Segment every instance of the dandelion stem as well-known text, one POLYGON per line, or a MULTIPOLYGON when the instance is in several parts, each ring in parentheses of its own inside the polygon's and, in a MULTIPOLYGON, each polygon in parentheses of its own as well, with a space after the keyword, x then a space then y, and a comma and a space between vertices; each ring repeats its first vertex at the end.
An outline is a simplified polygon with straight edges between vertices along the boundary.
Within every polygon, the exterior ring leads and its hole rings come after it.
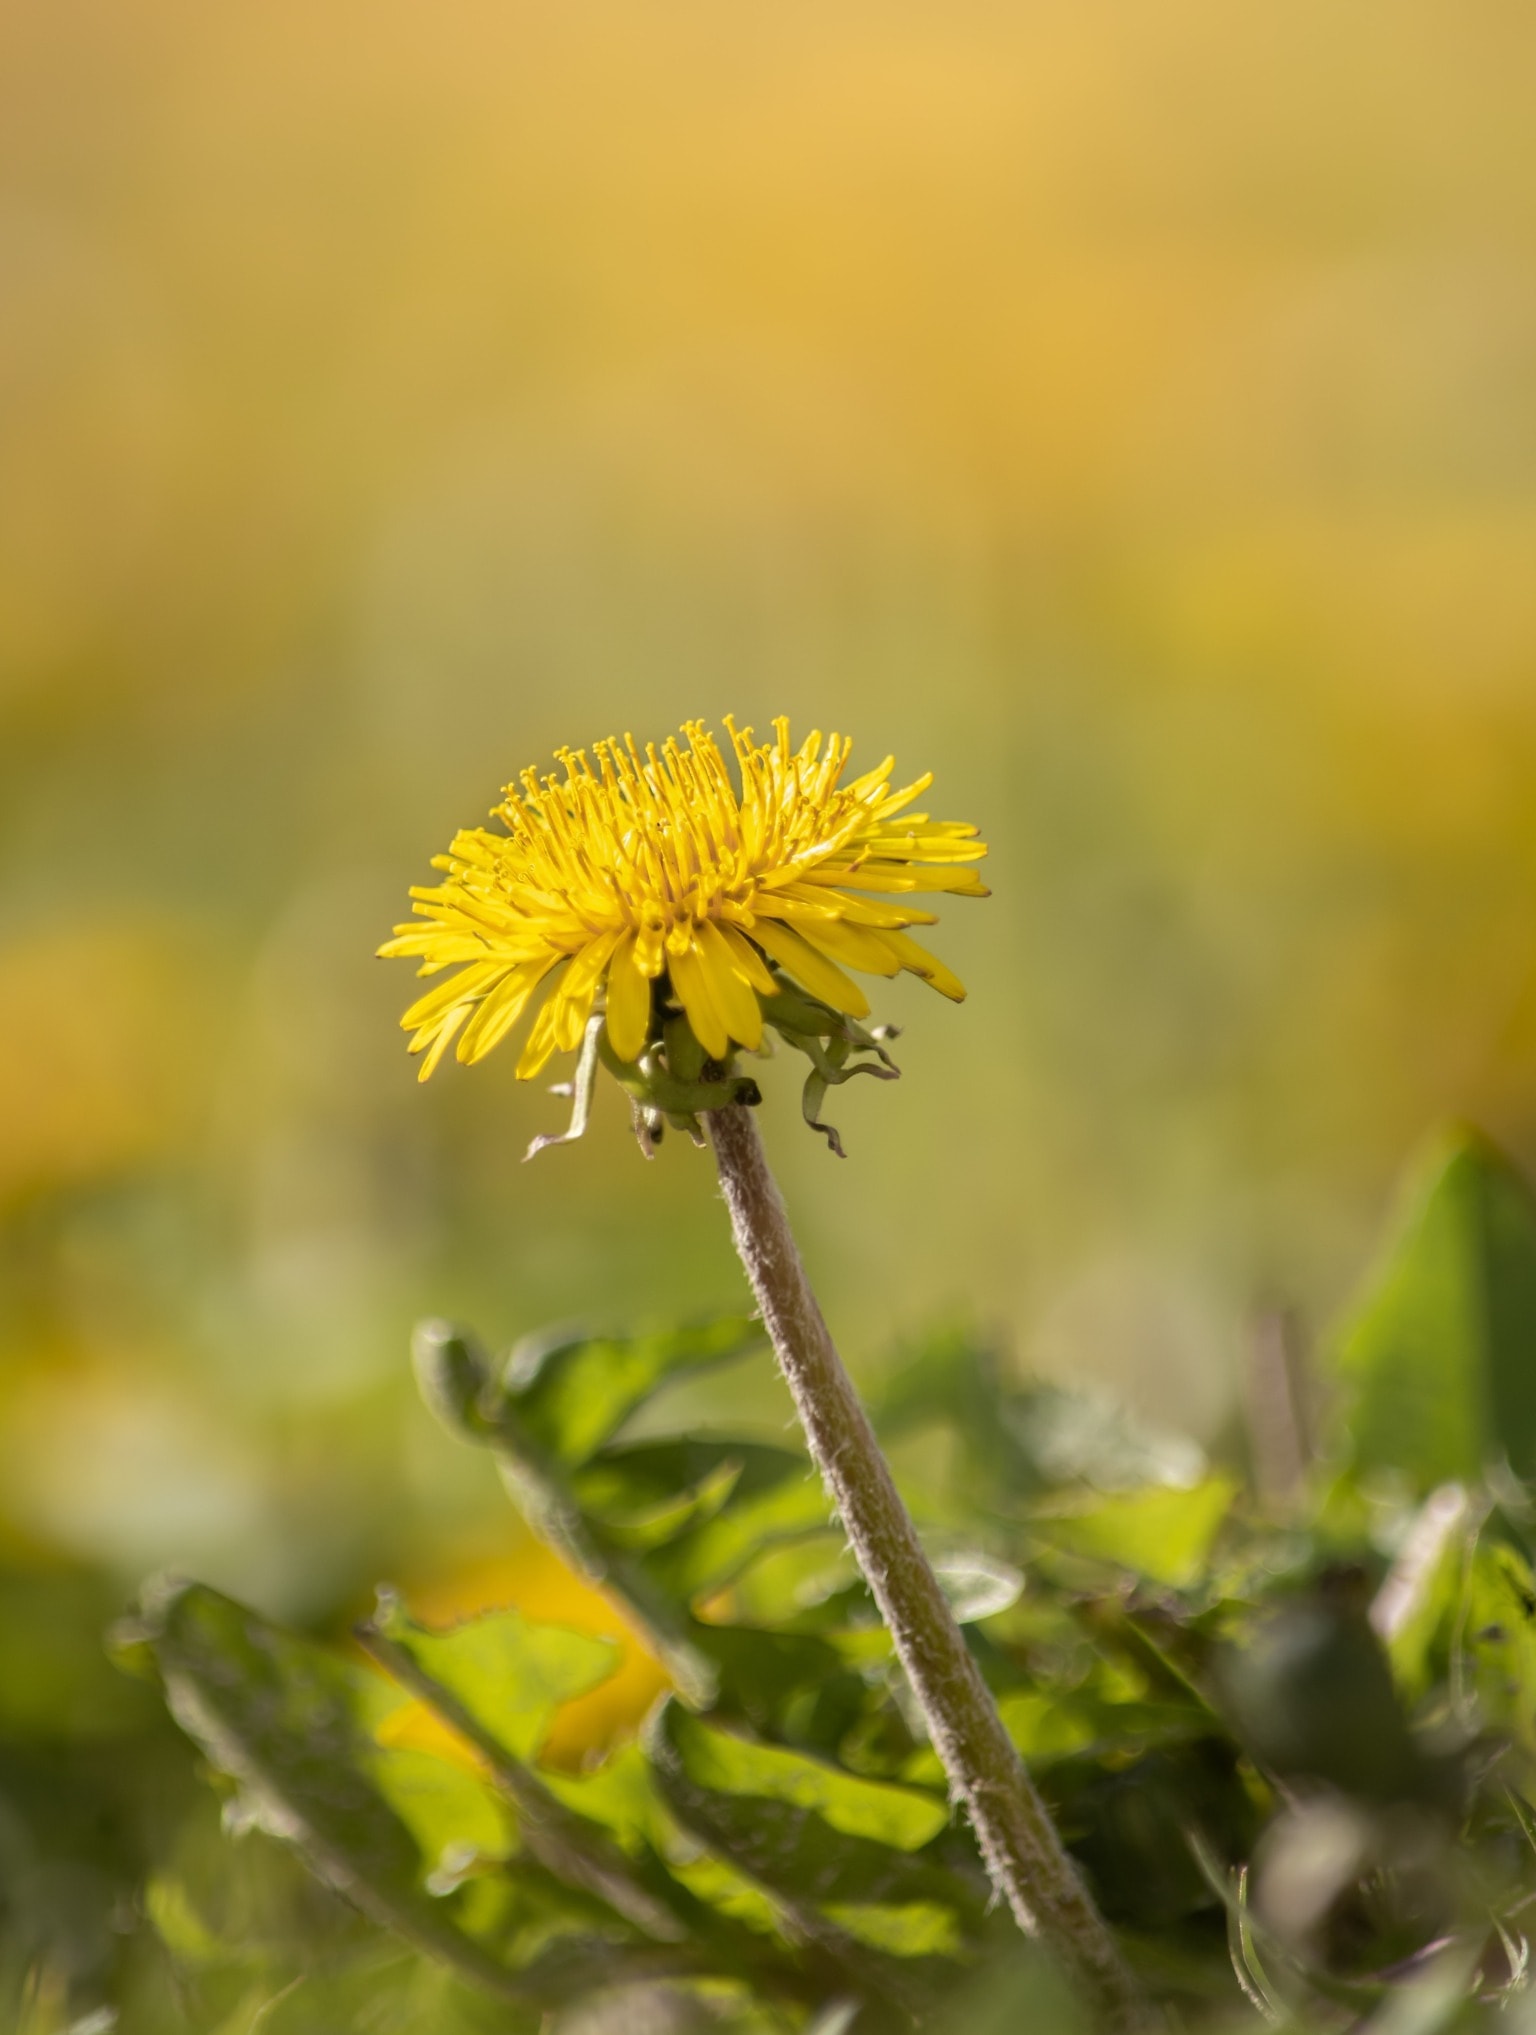
POLYGON ((967 1811, 991 1880, 1023 1932, 1053 1954, 1109 2030, 1125 2031, 1153 2026, 1153 2017, 1014 1748, 938 1583, 808 1282, 751 1113, 739 1104, 706 1115, 737 1246, 819 1470, 892 1638, 954 1792, 967 1811))

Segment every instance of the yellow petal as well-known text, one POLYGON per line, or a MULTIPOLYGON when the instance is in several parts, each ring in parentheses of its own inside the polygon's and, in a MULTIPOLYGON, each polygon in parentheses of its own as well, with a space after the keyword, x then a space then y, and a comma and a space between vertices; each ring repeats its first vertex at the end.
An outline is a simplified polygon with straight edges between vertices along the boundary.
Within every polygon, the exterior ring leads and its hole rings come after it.
MULTIPOLYGON (((888 755, 878 767, 863 774, 846 787, 848 795, 869 803, 876 792, 882 790, 895 766, 895 757, 888 755)), ((916 788, 907 794, 908 798, 916 795, 916 788)), ((884 800, 889 801, 891 795, 887 792, 884 800)))
POLYGON ((482 1058, 502 1040, 521 1014, 534 990, 557 958, 552 956, 544 960, 527 963, 509 973, 505 980, 485 996, 457 1043, 456 1056, 461 1063, 472 1064, 482 1058))
POLYGON ((517 1078, 527 1080, 536 1076, 556 1049, 555 1024, 559 999, 552 994, 541 1007, 535 1019, 516 1069, 517 1078))
POLYGON ((756 1050, 762 1043, 763 1025, 761 1009, 756 993, 739 971, 731 948, 716 925, 706 920, 698 928, 698 952, 709 981, 712 1000, 732 1039, 751 1050, 756 1050))
POLYGON ((597 935, 576 955, 561 993, 575 997, 595 988, 624 934, 619 928, 597 935))
POLYGON ((956 1002, 965 1000, 967 993, 965 987, 947 967, 918 943, 902 933, 892 932, 882 935, 900 958, 902 967, 919 975, 943 995, 956 1002))
POLYGON ((506 964, 498 960, 479 964, 466 968, 448 982, 439 986, 412 1005, 400 1020, 402 1028, 413 1029, 428 1024, 460 1002, 467 1004, 474 1002, 506 971, 506 964))
POLYGON ((681 952, 669 955, 669 971, 671 982, 695 1035, 708 1054, 722 1060, 729 1051, 730 1042, 728 1029, 723 1016, 716 1008, 709 976, 696 950, 690 945, 681 952))
POLYGON ((730 950, 738 971, 750 985, 762 995, 769 996, 777 994, 779 987, 758 950, 752 943, 750 938, 735 926, 725 922, 718 922, 720 933, 730 950))
POLYGON ((665 918, 659 907, 652 906, 642 911, 640 924, 636 929, 635 963, 648 979, 656 979, 663 972, 666 960, 665 943, 665 918))
POLYGON ((651 1017, 651 991, 649 978, 641 971, 635 956, 636 936, 632 931, 621 941, 610 964, 607 1000, 607 1017, 609 1040, 620 1061, 635 1062, 644 1046, 651 1017))
POLYGON ((782 921, 760 917, 753 931, 753 939, 777 962, 817 998, 848 1015, 859 1018, 869 1015, 870 1007, 867 999, 857 985, 839 968, 782 921))
POLYGON ((922 834, 889 834, 863 838, 856 845, 873 856, 930 863, 968 862, 984 858, 987 847, 974 839, 975 828, 966 828, 964 832, 948 833, 934 829, 922 834))
POLYGON ((845 895, 822 885, 794 885, 782 895, 819 907, 824 914, 829 908, 836 917, 853 924, 878 930, 901 929, 914 924, 937 924, 937 916, 911 905, 881 905, 866 897, 845 895))
MULTIPOLYGON (((417 1079, 422 1083, 428 1080, 472 1007, 466 1004, 449 1012, 442 1020, 420 1066, 417 1079)), ((416 1050, 416 1042, 412 1042, 412 1050, 416 1050)))
POLYGON ((454 960, 469 961, 485 958, 486 950, 483 940, 447 935, 440 923, 408 925, 397 929, 396 936, 375 950, 378 958, 417 957, 429 955, 440 962, 454 960), (466 951, 461 952, 445 951, 461 945, 466 951))
POLYGON ((886 795, 874 808, 874 817, 880 822, 894 815, 929 788, 933 782, 933 773, 927 772, 906 787, 886 795))
POLYGON ((556 1050, 571 1051, 579 1044, 595 998, 596 984, 590 981, 573 985, 569 976, 551 999, 554 1012, 554 1026, 556 1050))
POLYGON ((557 1041, 561 1050, 570 1050, 578 1044, 592 1009, 597 989, 622 933, 618 928, 598 936, 576 955, 558 993, 561 1007, 557 1020, 557 1041))
POLYGON ((805 873, 804 881, 834 885, 843 888, 895 893, 924 892, 944 892, 957 895, 985 896, 990 894, 972 869, 948 867, 929 868, 888 861, 868 861, 854 866, 829 864, 805 873))
POLYGON ((889 946, 889 933, 872 931, 832 917, 798 913, 790 901, 786 907, 795 930, 820 951, 839 962, 866 972, 891 978, 901 971, 902 963, 889 946))

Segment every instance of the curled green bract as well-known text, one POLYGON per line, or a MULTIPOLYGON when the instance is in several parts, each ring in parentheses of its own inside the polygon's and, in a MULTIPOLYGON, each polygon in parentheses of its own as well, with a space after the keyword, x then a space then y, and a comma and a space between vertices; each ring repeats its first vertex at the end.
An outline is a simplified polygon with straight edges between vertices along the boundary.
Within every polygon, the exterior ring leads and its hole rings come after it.
MULTIPOLYGON (((634 1060, 624 1060, 613 1047, 605 1013, 598 1012, 587 1023, 574 1081, 555 1090, 573 1099, 570 1124, 563 1133, 541 1135, 529 1146, 528 1158, 549 1146, 573 1142, 586 1133, 598 1064, 613 1075, 630 1099, 634 1129, 643 1154, 650 1158, 669 1126, 704 1144, 700 1114, 738 1104, 754 1107, 762 1100, 757 1080, 738 1071, 736 1048, 723 1059, 711 1056, 696 1036, 685 1012, 666 999, 647 1045, 634 1060)), ((884 1081, 900 1077, 885 1043, 896 1035, 892 1026, 867 1027, 795 986, 775 970, 776 994, 760 998, 764 1027, 811 1062, 802 1093, 802 1113, 808 1125, 825 1137, 832 1152, 845 1156, 837 1129, 819 1118, 827 1090, 864 1072, 884 1081)), ((758 1053, 767 1057, 774 1050, 766 1037, 758 1053)))

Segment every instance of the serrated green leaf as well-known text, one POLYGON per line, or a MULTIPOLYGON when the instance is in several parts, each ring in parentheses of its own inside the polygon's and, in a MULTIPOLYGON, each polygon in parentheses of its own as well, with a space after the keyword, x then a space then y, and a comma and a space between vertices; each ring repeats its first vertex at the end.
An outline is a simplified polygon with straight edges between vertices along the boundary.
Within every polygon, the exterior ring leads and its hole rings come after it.
MULTIPOLYGON (((833 1908, 860 1909, 876 1934, 893 1909, 942 1910, 953 1919, 944 1942, 975 1947, 987 1929, 988 1888, 966 1836, 949 1828, 948 1804, 910 1789, 867 1780, 785 1748, 755 1745, 689 1715, 675 1701, 661 1710, 647 1734, 657 1780, 669 1810, 732 1875, 716 1895, 705 1882, 689 1880, 704 1899, 735 1898, 735 1876, 781 1905, 792 1936, 816 1947, 851 1990, 873 1992, 913 2013, 920 1994, 944 1968, 928 1948, 893 1958, 885 1941, 874 1945, 838 1920, 833 1908)), ((937 1940, 939 1932, 928 1915, 924 1928, 925 1944, 937 1940)))
POLYGON ((718 1943, 727 1959, 744 1969, 761 1963, 756 1953, 743 1956, 742 1929, 785 1945, 796 1935, 787 1922, 783 1904, 724 1857, 701 1848, 697 1836, 681 1827, 662 1791, 656 1771, 640 1745, 630 1745, 611 1755, 601 1766, 584 1775, 545 1775, 546 1785, 561 1804, 606 1827, 629 1854, 648 1859, 697 1905, 693 1921, 694 1934, 718 1943))
POLYGON ((549 2004, 597 1982, 622 1982, 664 1946, 615 1942, 612 1914, 533 1864, 519 1860, 469 1885, 453 1904, 438 1898, 469 1868, 507 1850, 508 1822, 482 1779, 463 1766, 373 1740, 380 1716, 398 1703, 382 1680, 329 1649, 279 1629, 211 1589, 179 1584, 158 1590, 145 1605, 141 1632, 153 1647, 177 1721, 237 1784, 249 1815, 302 1851, 324 1879, 469 1983, 512 2004, 549 2004))
POLYGON ((616 1434, 628 1416, 669 1380, 729 1361, 763 1345, 762 1324, 747 1318, 731 1317, 704 1324, 629 1338, 564 1335, 557 1339, 533 1339, 513 1350, 503 1381, 504 1395, 525 1435, 553 1461, 568 1468, 579 1465, 616 1434))
POLYGON ((1187 1490, 1160 1486, 1102 1499, 1087 1508, 1069 1513, 1037 1516, 1032 1523, 1043 1540, 1068 1552, 1112 1563, 1155 1582, 1178 1588, 1194 1583, 1206 1566, 1213 1545, 1236 1495, 1236 1486, 1223 1477, 1211 1477, 1187 1490))
POLYGON ((828 1502, 813 1479, 798 1484, 786 1482, 749 1499, 745 1493, 721 1514, 647 1559, 646 1568, 663 1587, 682 1601, 692 1602, 726 1586, 761 1549, 777 1542, 828 1533, 828 1502))
POLYGON ((1451 1479, 1474 1483, 1492 1461, 1505 1456, 1520 1477, 1536 1477, 1536 1204, 1525 1181, 1504 1156, 1479 1135, 1467 1131, 1442 1140, 1415 1176, 1406 1213, 1338 1342, 1337 1362, 1344 1389, 1342 1419, 1349 1462, 1355 1473, 1379 1471, 1405 1480, 1416 1497, 1451 1479))
POLYGON ((377 1918, 443 1958, 471 1981, 509 2000, 524 1997, 519 1979, 462 1930, 422 1886, 423 1858, 409 1826, 382 1793, 372 1770, 380 1754, 370 1732, 378 1713, 378 1678, 330 1651, 269 1625, 256 1614, 207 1587, 178 1583, 147 1592, 141 1618, 141 1635, 152 1645, 174 1716, 219 1768, 238 1783, 251 1811, 271 1829, 300 1847, 324 1876, 377 1918))
MULTIPOLYGON (((520 1753, 509 1749, 529 1719, 513 1715, 510 1729, 502 1730, 495 1714, 500 1667, 498 1649, 506 1641, 530 1640, 530 1663, 512 1662, 506 1678, 522 1696, 556 1693, 570 1684, 570 1651, 540 1649, 536 1642, 580 1638, 562 1628, 537 1626, 522 1620, 510 1631, 498 1613, 494 1646, 444 1652, 432 1643, 439 1638, 461 1639, 466 1627, 450 1635, 431 1635, 412 1625, 389 1593, 383 1593, 380 1618, 360 1628, 359 1637, 371 1653, 461 1745, 472 1748, 477 1762, 517 1814, 526 1859, 555 1880, 567 1894, 578 1893, 595 1919, 618 1917, 645 1938, 674 1945, 687 1933, 676 1913, 675 1891, 643 1856, 637 1860, 614 1842, 603 1822, 574 1813, 520 1753), (462 1686, 434 1677, 427 1663, 435 1661, 462 1686)), ((446 1860, 439 1879, 463 1867, 446 1860)), ((454 1856, 464 1859, 462 1843, 454 1856)))
POLYGON ((388 1639, 408 1654, 432 1681, 452 1694, 485 1731, 519 1760, 531 1760, 545 1741, 556 1712, 563 1704, 599 1686, 617 1671, 622 1651, 617 1642, 553 1624, 536 1622, 511 1609, 487 1612, 444 1631, 433 1631, 412 1622, 394 1599, 385 1598, 375 1622, 388 1639))

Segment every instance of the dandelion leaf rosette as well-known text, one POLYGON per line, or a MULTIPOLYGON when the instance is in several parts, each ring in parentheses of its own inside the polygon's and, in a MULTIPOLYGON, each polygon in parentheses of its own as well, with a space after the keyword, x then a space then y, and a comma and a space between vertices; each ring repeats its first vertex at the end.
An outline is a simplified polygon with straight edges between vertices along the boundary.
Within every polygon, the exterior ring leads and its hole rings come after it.
MULTIPOLYGON (((759 1323, 735 1318, 628 1336, 561 1330, 493 1359, 470 1335, 435 1322, 417 1336, 417 1368, 431 1404, 456 1434, 492 1458, 531 1525, 619 1606, 674 1687, 574 1763, 559 1720, 614 1669, 616 1644, 500 1609, 437 1631, 387 1594, 355 1645, 292 1635, 218 1593, 188 1583, 150 1590, 123 1650, 152 1673, 247 1822, 278 1836, 368 1919, 298 1980, 245 1980, 206 2025, 349 2025, 532 2028, 589 1994, 610 2000, 614 2026, 639 2025, 664 1997, 679 2026, 881 2032, 1029 2024, 1045 1992, 989 1886, 820 1487, 799 1449, 697 1420, 701 1391, 718 1370, 717 1405, 734 1404, 726 1367, 768 1362, 759 1323)), ((1518 1984, 1525 1917, 1536 1892, 1536 1607, 1520 1360, 1529 1231, 1520 1176, 1479 1141, 1450 1144, 1375 1277, 1340 1364, 1338 1469, 1273 1517, 1252 1490, 1087 1398, 1018 1378, 976 1337, 954 1328, 908 1348, 876 1407, 905 1450, 948 1436, 955 1475, 919 1517, 1005 1723, 1102 1906, 1153 1988, 1190 2027, 1250 2025, 1247 2015, 1338 2033, 1433 1993, 1453 2025, 1474 1983, 1489 2000, 1518 1984), (1379 1474, 1399 1414, 1412 1478, 1385 1549, 1352 1532, 1336 1486, 1379 1474), (1455 1389, 1472 1411, 1442 1435, 1422 1408, 1455 1389), (1399 1409, 1388 1405, 1393 1351, 1413 1382, 1399 1409)), ((160 1880, 147 1908, 190 1996, 250 1967, 211 1928, 198 1884, 160 1880)))

